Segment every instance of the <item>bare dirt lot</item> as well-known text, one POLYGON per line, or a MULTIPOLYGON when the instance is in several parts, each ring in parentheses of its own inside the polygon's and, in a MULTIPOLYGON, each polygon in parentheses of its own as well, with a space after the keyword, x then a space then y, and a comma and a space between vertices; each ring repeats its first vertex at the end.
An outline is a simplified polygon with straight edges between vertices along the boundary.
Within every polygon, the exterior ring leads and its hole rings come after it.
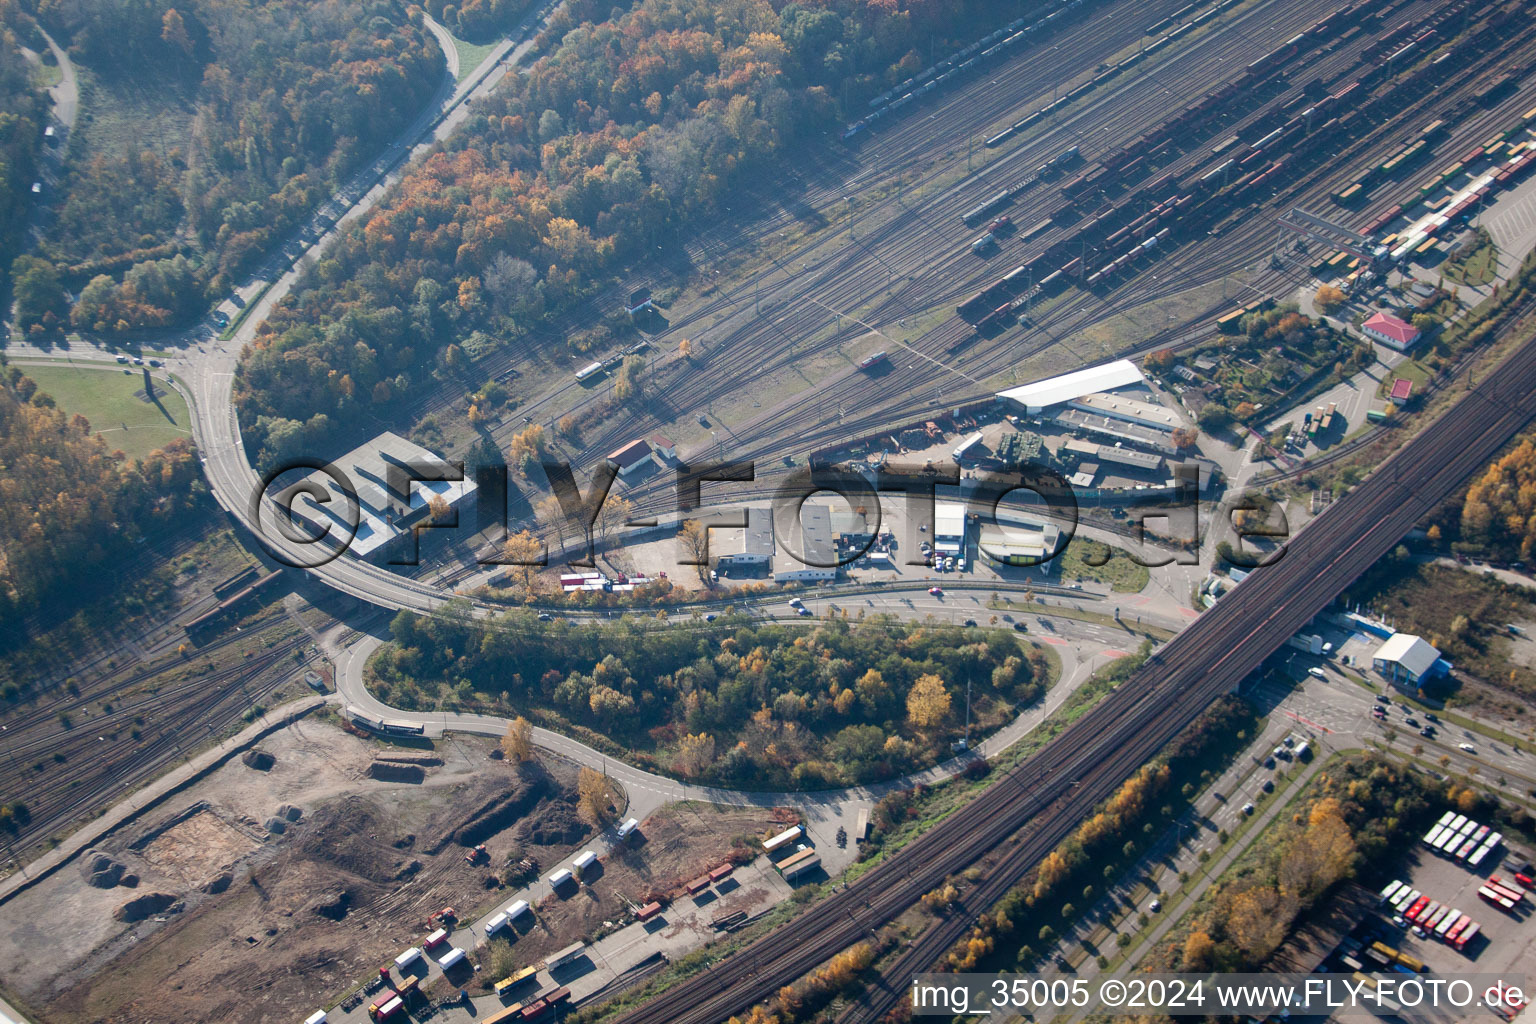
MULTIPOLYGON (((450 904, 466 918, 498 898, 498 875, 511 859, 551 865, 571 855, 593 832, 574 812, 575 769, 560 762, 515 768, 491 757, 494 741, 457 736, 412 749, 393 748, 349 733, 331 721, 308 719, 265 739, 260 747, 272 758, 253 767, 237 759, 0 909, 0 954, 6 990, 49 1022, 293 1021, 332 1001, 422 935, 428 914, 450 904), (470 868, 462 854, 476 843, 487 843, 490 862, 470 868), (396 760, 380 771, 378 758, 403 755, 396 760)), ((554 914, 552 942, 567 943, 566 927, 599 927, 619 898, 580 896, 568 902, 581 921, 554 914)))

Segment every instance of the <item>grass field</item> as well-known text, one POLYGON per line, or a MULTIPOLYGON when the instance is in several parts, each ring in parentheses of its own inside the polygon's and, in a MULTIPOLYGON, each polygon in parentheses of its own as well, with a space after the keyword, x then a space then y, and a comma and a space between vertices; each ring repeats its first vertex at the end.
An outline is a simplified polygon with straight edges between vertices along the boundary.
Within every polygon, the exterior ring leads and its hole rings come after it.
POLYGON ((457 81, 463 81, 470 73, 474 71, 492 50, 499 44, 500 40, 485 44, 474 44, 453 36, 454 45, 457 52, 458 64, 458 70, 457 81))
POLYGON ((1064 581, 1081 580, 1095 581, 1109 584, 1114 592, 1138 593, 1150 583, 1150 573, 1148 568, 1132 560, 1125 551, 1087 538, 1075 537, 1058 557, 1060 561, 1059 573, 1064 581), (1102 562, 1096 566, 1089 562, 1102 562))
POLYGON ((61 364, 54 366, 24 366, 22 371, 38 383, 40 389, 53 397, 59 408, 71 415, 78 414, 89 420, 94 430, 102 434, 110 449, 120 449, 130 456, 143 456, 176 438, 190 436, 190 414, 183 398, 158 380, 158 387, 165 391, 158 405, 145 402, 134 396, 142 387, 142 372, 125 373, 119 366, 108 369, 87 369, 61 364))
POLYGON ((1498 264, 1498 249, 1487 229, 1479 229, 1474 243, 1464 256, 1458 254, 1447 261, 1442 269, 1447 279, 1474 286, 1491 283, 1496 275, 1498 264))

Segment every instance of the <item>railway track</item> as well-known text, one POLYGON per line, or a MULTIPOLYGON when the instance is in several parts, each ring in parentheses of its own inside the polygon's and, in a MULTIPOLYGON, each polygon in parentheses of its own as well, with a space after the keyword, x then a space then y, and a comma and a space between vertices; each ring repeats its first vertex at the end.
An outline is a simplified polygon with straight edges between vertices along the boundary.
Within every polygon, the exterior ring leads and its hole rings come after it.
MULTIPOLYGON (((1010 887, 1074 828, 1080 819, 1219 695, 1233 689, 1317 611, 1395 544, 1418 518, 1458 486, 1536 413, 1536 343, 1524 344, 1499 369, 1294 539, 1285 558, 1257 573, 1155 654, 1148 663, 1051 744, 907 847, 766 937, 620 1018, 626 1024, 712 1024, 765 998, 901 912, 949 875, 970 865, 1022 828, 1024 833, 975 894, 976 907, 1010 887)), ((968 925, 959 916, 941 923, 913 958, 941 950, 968 925)), ((868 1002, 866 1020, 885 1011, 898 995, 890 988, 868 1002)))

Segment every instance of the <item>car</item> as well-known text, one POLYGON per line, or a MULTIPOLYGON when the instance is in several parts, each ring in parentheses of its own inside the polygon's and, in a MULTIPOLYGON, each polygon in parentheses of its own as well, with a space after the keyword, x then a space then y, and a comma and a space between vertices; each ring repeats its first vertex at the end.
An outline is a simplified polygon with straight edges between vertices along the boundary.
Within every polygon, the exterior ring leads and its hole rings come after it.
POLYGON ((976 620, 972 619, 968 619, 964 621, 963 625, 967 627, 975 627, 978 625, 976 620))
POLYGON ((212 321, 219 327, 227 327, 230 322, 229 316, 221 311, 214 311, 211 315, 212 321))
POLYGON ((1307 669, 1307 674, 1315 678, 1322 680, 1326 680, 1327 677, 1325 672, 1320 667, 1312 666, 1307 669))
POLYGON ((808 617, 814 613, 809 609, 804 607, 800 607, 795 610, 799 616, 808 617))
POLYGON ((802 607, 803 603, 802 599, 795 597, 791 597, 788 602, 789 606, 793 608, 797 608, 802 607))
POLYGON ((1398 928, 1405 928, 1407 925, 1407 920, 1400 915, 1394 915, 1391 919, 1392 924, 1398 928))
POLYGON ((1015 622, 1013 625, 1013 629, 1018 632, 1025 633, 1029 632, 1026 624, 1022 622, 1015 622))
POLYGON ((120 364, 126 364, 129 362, 129 358, 125 355, 120 354, 116 356, 116 362, 120 364))
POLYGON ((1463 742, 1458 745, 1461 750, 1467 753, 1475 754, 1477 752, 1475 746, 1470 743, 1463 742))
POLYGON ((1390 705, 1391 703, 1390 698, 1384 695, 1376 695, 1375 701, 1384 705, 1390 705))
POLYGON ((537 617, 539 621, 546 622, 552 621, 553 617, 551 613, 545 612, 540 612, 537 617))
POLYGON ((1283 745, 1289 748, 1295 746, 1295 740, 1293 736, 1288 735, 1283 740, 1283 745))
POLYGON ((1425 939, 1428 937, 1425 929, 1419 926, 1415 925, 1412 930, 1414 935, 1420 939, 1425 939))
POLYGON ((1427 712, 1423 715, 1428 722, 1437 723, 1440 721, 1436 715, 1432 713, 1427 712))
POLYGON ((143 366, 144 362, 143 358, 139 356, 134 356, 131 360, 132 364, 136 366, 143 366))
POLYGON ((1405 724, 1410 727, 1415 728, 1419 728, 1420 726, 1419 722, 1412 716, 1405 717, 1405 724))
POLYGON ((704 620, 707 622, 712 622, 717 619, 717 615, 714 613, 709 613, 704 616, 704 620))
POLYGON ((929 588, 928 593, 932 596, 943 596, 944 591, 941 587, 936 586, 929 588))
POLYGON ((1159 899, 1153 899, 1149 905, 1149 910, 1155 913, 1160 911, 1162 907, 1161 903, 1159 899))
POLYGON ((1250 815, 1254 812, 1255 808, 1254 804, 1250 802, 1247 802, 1242 805, 1241 811, 1245 816, 1250 815))
POLYGON ((1269 793, 1274 791, 1274 782, 1270 779, 1265 779, 1261 785, 1261 788, 1263 792, 1269 793))

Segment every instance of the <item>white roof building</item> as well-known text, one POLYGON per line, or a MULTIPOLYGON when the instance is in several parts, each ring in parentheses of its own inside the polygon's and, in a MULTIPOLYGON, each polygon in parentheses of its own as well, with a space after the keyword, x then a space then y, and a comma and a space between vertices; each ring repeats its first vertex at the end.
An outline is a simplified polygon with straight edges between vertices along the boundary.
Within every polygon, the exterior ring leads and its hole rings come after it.
POLYGON ((391 549, 394 542, 409 535, 411 528, 429 517, 428 505, 437 496, 454 509, 477 489, 472 474, 393 432, 385 432, 338 458, 333 465, 346 479, 346 486, 321 470, 309 474, 303 482, 321 487, 326 497, 324 501, 304 492, 292 496, 292 511, 319 529, 330 528, 330 536, 341 542, 350 537, 346 550, 358 558, 371 559, 391 549), (459 480, 419 480, 417 475, 461 476, 459 480), (358 525, 354 536, 350 528, 353 521, 358 525))
POLYGON ((959 555, 965 543, 966 525, 966 509, 962 503, 941 501, 935 503, 934 547, 937 552, 947 555, 959 555))
POLYGON ((1395 633, 1382 644, 1373 656, 1373 668, 1395 683, 1417 684, 1429 674, 1440 658, 1440 652, 1421 637, 1404 633, 1395 633))
POLYGON ((1093 394, 1145 382, 1145 377, 1131 361, 1122 359, 999 392, 998 397, 1015 402, 1031 414, 1093 394))

